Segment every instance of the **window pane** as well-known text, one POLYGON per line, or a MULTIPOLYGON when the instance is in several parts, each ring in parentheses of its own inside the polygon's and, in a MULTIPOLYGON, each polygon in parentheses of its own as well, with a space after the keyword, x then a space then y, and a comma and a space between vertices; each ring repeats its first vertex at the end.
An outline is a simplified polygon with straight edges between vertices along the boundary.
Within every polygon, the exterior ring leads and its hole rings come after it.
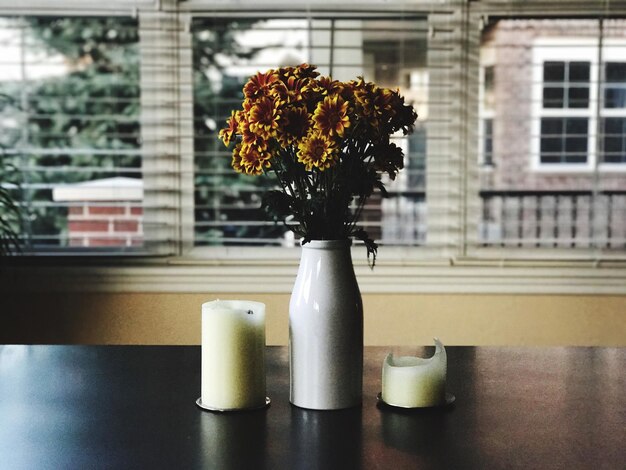
POLYGON ((129 250, 143 244, 142 207, 139 66, 137 21, 131 18, 35 17, 0 17, 0 59, 2 66, 0 83, 0 140, 3 167, 13 167, 17 170, 13 192, 22 212, 21 230, 26 250, 72 248, 76 250, 129 250))
POLYGON ((544 64, 544 69, 543 78, 544 82, 561 82, 565 81, 565 62, 549 62, 549 61, 544 64))
POLYGON ((568 91, 568 98, 569 108, 587 108, 589 105, 589 87, 570 87, 568 91))
POLYGON ((588 83, 590 80, 589 76, 590 68, 590 62, 569 62, 569 82, 581 82, 588 83))
POLYGON ((487 116, 479 106, 479 117, 492 119, 499 124, 492 137, 493 158, 498 164, 488 169, 481 168, 478 237, 484 247, 555 248, 583 248, 596 247, 625 249, 626 234, 626 173, 602 168, 602 163, 625 164, 626 132, 623 111, 626 76, 621 57, 626 57, 626 42, 623 38, 626 20, 618 19, 603 22, 579 19, 509 19, 492 20, 482 32, 480 57, 494 67, 493 99, 496 104, 487 116), (598 48, 601 26, 605 48, 600 55, 598 48), (595 68, 599 56, 607 65, 595 68), (576 41, 572 40, 571 31, 576 31, 576 41), (598 126, 602 135, 595 136, 598 126))
POLYGON ((626 118, 605 118, 603 121, 604 132, 602 161, 608 163, 626 163, 626 118))
POLYGON ((609 84, 617 83, 626 84, 626 62, 610 62, 605 64, 605 68, 606 74, 605 81, 609 84))
MULTIPOLYGON (((273 223, 260 209, 262 193, 277 183, 270 177, 248 177, 235 173, 230 166, 230 152, 217 138, 217 133, 233 110, 241 109, 242 88, 248 77, 259 71, 306 62, 317 65, 320 73, 341 80, 352 80, 359 76, 380 86, 399 89, 408 101, 414 104, 422 119, 427 113, 425 100, 428 81, 426 62, 427 27, 425 19, 400 17, 388 19, 345 18, 339 19, 307 17, 266 19, 246 18, 195 19, 193 24, 195 136, 195 245, 293 245, 293 237, 283 224, 273 223)), ((414 134, 407 138, 397 138, 395 142, 405 150, 405 167, 396 180, 387 186, 392 198, 384 200, 373 196, 364 210, 361 224, 372 238, 390 243, 419 244, 425 236, 424 201, 425 148, 426 136, 422 124, 418 123, 414 134)))
POLYGON ((543 106, 546 108, 564 108, 564 89, 561 87, 544 87, 543 94, 543 106))
POLYGON ((483 155, 483 164, 488 165, 493 165, 493 119, 484 119, 483 123, 484 127, 483 155))
POLYGON ((588 120, 585 118, 543 118, 541 122, 541 140, 540 145, 541 159, 541 163, 584 163, 587 161, 588 141, 587 132, 588 120))
POLYGON ((607 108, 626 108, 626 62, 610 62, 605 65, 605 78, 606 82, 604 85, 604 106, 607 108))

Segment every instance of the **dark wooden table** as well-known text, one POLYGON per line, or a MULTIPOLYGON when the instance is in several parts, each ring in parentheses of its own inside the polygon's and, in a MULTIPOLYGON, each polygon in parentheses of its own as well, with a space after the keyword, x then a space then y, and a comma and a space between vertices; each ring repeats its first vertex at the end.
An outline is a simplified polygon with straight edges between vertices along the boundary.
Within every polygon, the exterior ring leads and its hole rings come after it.
POLYGON ((404 413, 376 407, 383 358, 387 352, 420 354, 424 351, 395 348, 365 348, 364 406, 350 410, 323 412, 298 409, 288 403, 288 361, 286 348, 270 347, 268 354, 268 394, 273 402, 267 410, 233 414, 213 414, 199 410, 194 404, 200 393, 200 347, 67 346, 8 346, 0 346, 0 469, 134 469, 138 468, 207 469, 430 469, 624 469, 626 464, 626 349, 582 348, 525 348, 447 347, 449 364, 449 390, 457 396, 453 407, 404 413))

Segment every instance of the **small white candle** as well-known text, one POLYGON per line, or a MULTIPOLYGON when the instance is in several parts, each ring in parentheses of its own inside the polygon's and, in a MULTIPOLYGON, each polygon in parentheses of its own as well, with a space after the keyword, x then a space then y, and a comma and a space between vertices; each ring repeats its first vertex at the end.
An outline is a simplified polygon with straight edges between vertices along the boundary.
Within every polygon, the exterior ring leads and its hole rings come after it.
POLYGON ((439 340, 435 338, 435 353, 431 358, 409 357, 394 357, 392 353, 388 354, 384 361, 382 375, 382 399, 385 403, 396 406, 409 408, 435 406, 445 403, 445 390, 447 363, 446 351, 443 345, 439 340))
POLYGON ((227 301, 216 300, 202 304, 201 402, 203 406, 218 409, 240 409, 260 407, 264 405, 266 394, 265 371, 265 307, 263 303, 237 300, 227 301))

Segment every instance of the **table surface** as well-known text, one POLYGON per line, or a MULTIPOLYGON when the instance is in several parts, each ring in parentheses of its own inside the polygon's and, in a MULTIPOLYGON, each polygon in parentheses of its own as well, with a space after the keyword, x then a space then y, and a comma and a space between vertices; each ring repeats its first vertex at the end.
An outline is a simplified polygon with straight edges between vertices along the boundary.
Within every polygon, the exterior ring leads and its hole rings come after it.
POLYGON ((626 408, 624 404, 626 349, 586 348, 526 348, 448 347, 448 390, 456 396, 456 403, 448 408, 400 412, 376 406, 382 363, 386 353, 425 355, 432 349, 365 347, 363 407, 338 411, 311 411, 294 407, 288 403, 288 355, 285 347, 268 347, 267 390, 272 402, 268 409, 246 413, 216 414, 200 410, 195 404, 200 392, 200 347, 173 346, 0 346, 0 469, 172 468, 243 469, 449 469, 549 469, 624 469, 626 460, 626 408))

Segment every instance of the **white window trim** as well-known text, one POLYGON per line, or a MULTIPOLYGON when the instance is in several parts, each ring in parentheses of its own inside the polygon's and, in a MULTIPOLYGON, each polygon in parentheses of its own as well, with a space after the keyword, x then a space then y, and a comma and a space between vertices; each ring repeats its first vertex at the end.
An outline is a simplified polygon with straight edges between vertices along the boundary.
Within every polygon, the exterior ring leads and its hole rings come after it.
MULTIPOLYGON (((533 64, 531 120, 531 171, 539 173, 587 173, 596 170, 603 172, 626 172, 626 164, 614 164, 598 163, 596 154, 597 144, 597 137, 595 130, 597 125, 594 106, 598 99, 598 87, 593 85, 598 74, 598 39, 592 38, 537 38, 533 45, 533 64), (541 128, 541 120, 545 117, 583 117, 588 118, 587 164, 570 164, 566 163, 554 164, 541 163, 540 154, 541 128), (543 64, 547 61, 586 61, 590 63, 589 108, 543 108, 543 64)), ((602 57, 604 63, 612 61, 625 61, 623 54, 619 54, 617 48, 626 48, 626 39, 606 38, 603 43, 602 57)), ((626 109, 600 109, 600 118, 613 116, 626 117, 626 109)))

